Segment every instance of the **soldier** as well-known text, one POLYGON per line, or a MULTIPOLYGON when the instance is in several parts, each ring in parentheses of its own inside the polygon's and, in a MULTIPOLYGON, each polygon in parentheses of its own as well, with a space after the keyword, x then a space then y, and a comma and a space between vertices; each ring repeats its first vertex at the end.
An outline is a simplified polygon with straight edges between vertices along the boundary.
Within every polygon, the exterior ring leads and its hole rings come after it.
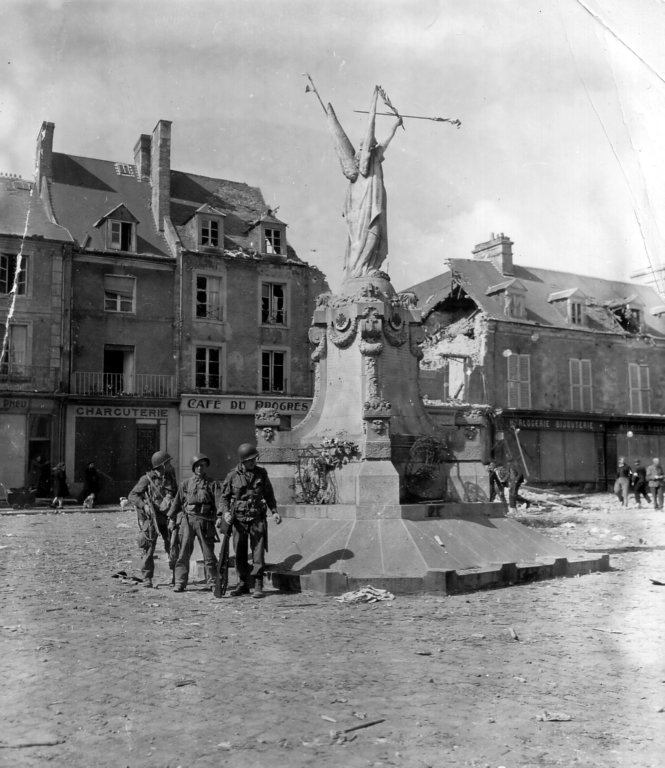
POLYGON ((256 464, 259 455, 255 445, 243 442, 238 449, 239 464, 227 476, 222 486, 218 514, 218 528, 223 532, 228 525, 233 525, 233 537, 238 585, 229 594, 236 596, 248 593, 250 577, 254 579, 254 598, 263 598, 264 551, 267 551, 267 510, 271 510, 272 518, 277 525, 282 521, 277 511, 273 489, 265 469, 256 464), (251 549, 253 565, 251 572, 248 561, 248 548, 251 549))
POLYGON ((174 592, 183 592, 187 586, 189 571, 189 561, 197 538, 204 558, 206 585, 214 585, 217 563, 214 552, 215 532, 215 520, 217 513, 215 498, 215 484, 205 476, 211 460, 203 454, 193 456, 191 465, 194 476, 181 483, 169 511, 169 531, 173 531, 178 526, 180 530, 180 552, 174 568, 174 592))
POLYGON ((177 485, 170 455, 164 451, 158 451, 151 456, 152 469, 142 476, 128 495, 128 501, 136 507, 140 532, 137 541, 144 554, 142 565, 143 586, 149 588, 153 587, 154 565, 154 555, 158 539, 161 534, 167 556, 170 550, 167 513, 177 490, 177 485))

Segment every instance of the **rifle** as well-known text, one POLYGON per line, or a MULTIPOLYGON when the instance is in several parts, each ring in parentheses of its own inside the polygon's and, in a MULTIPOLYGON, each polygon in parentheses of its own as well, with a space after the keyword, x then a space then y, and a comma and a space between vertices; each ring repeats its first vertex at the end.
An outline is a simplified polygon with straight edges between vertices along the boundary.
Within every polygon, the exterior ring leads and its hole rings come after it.
POLYGON ((219 598, 223 597, 227 589, 228 583, 229 551, 229 542, 231 534, 231 526, 227 526, 226 530, 222 534, 220 554, 218 559, 215 583, 213 592, 215 598, 219 598))

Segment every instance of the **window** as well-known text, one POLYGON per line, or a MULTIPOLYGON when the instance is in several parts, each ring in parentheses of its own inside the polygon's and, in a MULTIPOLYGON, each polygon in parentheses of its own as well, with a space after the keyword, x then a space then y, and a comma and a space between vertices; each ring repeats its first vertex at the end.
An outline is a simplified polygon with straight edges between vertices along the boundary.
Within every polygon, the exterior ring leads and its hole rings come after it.
POLYGON ((286 392, 287 385, 286 374, 286 351, 264 350, 261 353, 261 392, 277 392, 282 393, 286 392))
POLYGON ((628 304, 624 304, 612 309, 615 318, 618 322, 622 329, 630 333, 639 333, 642 326, 642 313, 640 309, 632 307, 628 304))
POLYGON ((649 366, 629 362, 630 413, 651 413, 649 366))
POLYGON ((570 324, 580 326, 584 324, 584 319, 583 304, 578 301, 570 301, 569 306, 569 314, 570 324))
POLYGON ((282 231, 279 229, 273 229, 265 228, 264 232, 265 252, 269 254, 283 254, 283 240, 282 231))
POLYGON ((135 285, 136 281, 134 277, 115 275, 104 275, 104 310, 110 312, 133 313, 135 310, 134 306, 135 296, 135 285))
POLYGON ((109 395, 134 394, 134 347, 130 346, 109 344, 104 346, 103 371, 103 393, 109 395))
POLYGON ((0 294, 9 294, 13 290, 15 280, 17 283, 17 295, 25 295, 26 291, 27 266, 28 260, 24 255, 19 261, 19 256, 14 254, 0 254, 0 294), (19 270, 17 279, 17 269, 19 270))
POLYGON ((125 251, 133 251, 133 230, 134 224, 130 222, 116 220, 110 219, 109 224, 110 241, 109 248, 125 251))
POLYGON ((571 409, 577 411, 583 411, 587 412, 592 410, 592 390, 591 367, 591 361, 587 359, 569 359, 570 383, 570 391, 571 409))
POLYGON ((204 217, 200 217, 200 245, 217 248, 219 245, 219 222, 215 219, 204 217))
POLYGON ((221 389, 222 384, 221 367, 222 356, 220 347, 197 347, 195 355, 195 387, 199 389, 221 389))
POLYGON ((531 408, 530 385, 530 356, 526 354, 511 354, 507 359, 507 399, 509 408, 531 408))
POLYGON ((262 282, 261 309, 261 324, 280 325, 286 325, 287 321, 286 302, 286 284, 280 283, 262 282))
POLYGON ((26 372, 26 366, 28 355, 28 325, 10 324, 5 354, 2 358, 2 362, 0 372, 4 374, 13 374, 24 375, 26 372))
POLYGON ((467 357, 449 357, 443 360, 443 395, 444 399, 459 400, 464 400, 466 391, 468 374, 467 371, 467 357))
POLYGON ((196 275, 195 317, 198 319, 219 321, 223 321, 222 288, 221 278, 217 276, 196 275))

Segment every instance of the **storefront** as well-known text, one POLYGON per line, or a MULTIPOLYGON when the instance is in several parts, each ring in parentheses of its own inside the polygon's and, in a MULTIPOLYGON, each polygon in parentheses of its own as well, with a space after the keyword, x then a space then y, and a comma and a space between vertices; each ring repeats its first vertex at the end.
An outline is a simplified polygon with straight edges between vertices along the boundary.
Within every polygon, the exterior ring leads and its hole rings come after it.
POLYGON ((523 462, 529 482, 553 484, 591 484, 595 487, 603 481, 605 473, 605 434, 606 424, 603 420, 571 418, 563 416, 523 416, 503 415, 497 419, 494 446, 494 456, 503 463, 510 458, 519 459, 523 462))
POLYGON ((70 481, 70 494, 77 496, 82 487, 85 469, 89 462, 94 462, 103 479, 103 492, 100 500, 104 503, 116 503, 121 495, 126 496, 141 474, 149 468, 152 454, 161 449, 168 450, 177 461, 178 431, 178 412, 174 405, 117 404, 103 403, 69 403, 67 419, 67 432, 68 436, 66 464, 70 481))
POLYGON ((188 462, 195 453, 204 453, 211 458, 210 476, 221 480, 237 462, 236 453, 239 443, 255 441, 254 415, 259 409, 272 408, 279 412, 282 430, 290 429, 305 417, 311 405, 311 398, 220 395, 211 398, 199 395, 182 395, 180 410, 180 458, 179 477, 187 477, 192 472, 188 462))
POLYGON ((46 496, 50 493, 50 474, 51 462, 59 458, 57 449, 59 429, 58 418, 58 404, 55 400, 13 394, 0 397, 0 481, 7 487, 37 486, 39 495, 46 496), (31 466, 36 470, 31 477, 31 466))

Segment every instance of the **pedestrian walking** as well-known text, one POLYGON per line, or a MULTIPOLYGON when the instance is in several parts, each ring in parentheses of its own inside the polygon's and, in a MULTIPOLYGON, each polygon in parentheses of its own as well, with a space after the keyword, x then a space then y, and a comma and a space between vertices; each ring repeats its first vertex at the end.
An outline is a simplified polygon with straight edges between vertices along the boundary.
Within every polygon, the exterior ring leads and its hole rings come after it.
POLYGON ((154 567, 154 555, 158 540, 161 535, 166 555, 170 554, 170 541, 167 515, 177 491, 177 485, 169 454, 163 450, 152 454, 151 461, 152 468, 141 477, 128 495, 128 501, 136 508, 139 528, 137 543, 143 554, 142 566, 143 586, 149 588, 153 587, 154 567))
POLYGON ((264 557, 268 547, 268 535, 267 512, 271 512, 273 521, 278 525, 281 521, 272 487, 266 469, 257 465, 259 455, 255 445, 243 442, 238 449, 238 465, 227 475, 221 490, 217 524, 220 531, 224 531, 226 526, 232 525, 237 578, 237 585, 230 595, 237 596, 250 592, 250 581, 253 581, 253 598, 263 597, 263 583, 265 563, 264 557), (252 565, 251 570, 248 557, 251 551, 252 565))
POLYGON ((193 476, 181 483, 168 513, 169 520, 168 527, 170 532, 179 527, 180 550, 174 569, 174 592, 184 592, 187 586, 189 573, 189 563, 196 539, 203 553, 206 584, 212 588, 214 586, 217 562, 214 552, 215 534, 215 523, 217 512, 215 483, 207 478, 207 471, 210 465, 210 459, 203 454, 193 456, 191 464, 193 476))
POLYGON ((663 486, 665 482, 665 474, 658 458, 654 457, 650 466, 646 468, 646 477, 649 488, 653 496, 654 509, 663 509, 663 486))
POLYGON ((648 486, 646 476, 646 469, 643 465, 642 467, 640 459, 636 459, 634 463, 632 478, 633 480, 633 488, 635 501, 638 507, 641 507, 641 498, 643 497, 647 503, 651 503, 651 498, 648 492, 648 486))
POLYGON ((630 481, 632 477, 632 472, 631 468, 626 462, 624 457, 619 457, 616 476, 614 487, 614 492, 617 497, 622 503, 624 507, 628 507, 628 501, 630 489, 630 481))
POLYGON ((78 497, 78 502, 89 508, 93 508, 101 489, 101 476, 93 460, 86 465, 84 472, 84 481, 82 489, 78 497))
POLYGON ((529 507, 531 502, 519 494, 519 490, 525 479, 523 473, 515 461, 509 462, 508 477, 508 485, 509 489, 508 504, 510 511, 516 512, 517 503, 522 503, 529 507))
POLYGON ((508 473, 502 465, 498 465, 493 461, 487 466, 489 477, 489 499, 492 503, 497 496, 504 503, 506 502, 505 493, 505 486, 508 481, 508 473))
POLYGON ((64 498, 69 496, 69 492, 67 483, 66 470, 64 462, 59 462, 53 467, 52 472, 53 477, 52 486, 54 497, 50 506, 60 510, 64 507, 64 498))

